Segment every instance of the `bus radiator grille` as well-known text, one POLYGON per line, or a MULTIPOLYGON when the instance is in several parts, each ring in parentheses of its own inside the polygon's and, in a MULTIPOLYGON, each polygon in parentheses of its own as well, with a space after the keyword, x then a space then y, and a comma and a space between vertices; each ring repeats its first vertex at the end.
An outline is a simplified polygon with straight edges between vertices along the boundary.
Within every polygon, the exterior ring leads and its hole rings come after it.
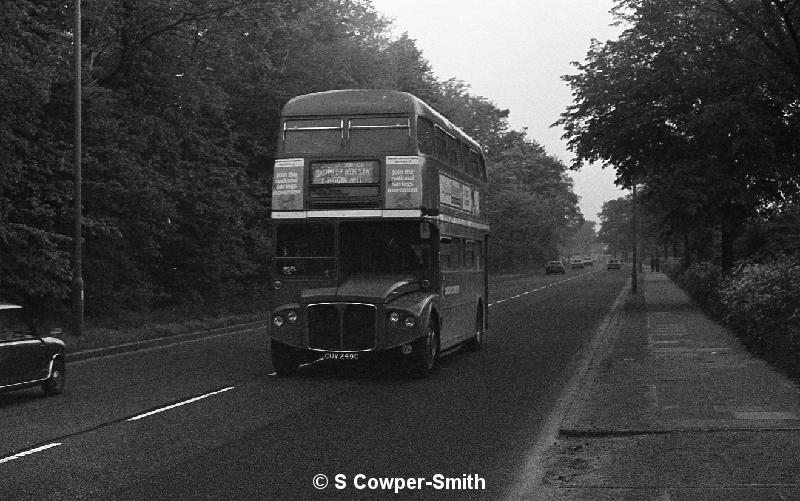
POLYGON ((313 349, 330 350, 360 351, 374 348, 375 344, 376 307, 372 305, 360 304, 313 304, 308 306, 309 330, 309 347, 313 349))

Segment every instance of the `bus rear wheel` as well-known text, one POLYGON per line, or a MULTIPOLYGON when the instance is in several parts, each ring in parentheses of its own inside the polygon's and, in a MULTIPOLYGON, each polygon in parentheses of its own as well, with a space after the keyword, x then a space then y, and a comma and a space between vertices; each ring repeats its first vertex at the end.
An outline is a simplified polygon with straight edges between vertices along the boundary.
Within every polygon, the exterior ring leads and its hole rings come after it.
POLYGON ((426 329, 426 334, 412 343, 412 350, 410 362, 411 375, 416 378, 421 379, 428 378, 431 374, 435 366, 436 360, 438 356, 439 346, 438 332, 435 324, 434 319, 429 319, 426 329))
POLYGON ((299 367, 304 362, 303 353, 299 349, 286 345, 271 338, 271 354, 273 366, 276 373, 280 375, 288 375, 296 373, 299 367))

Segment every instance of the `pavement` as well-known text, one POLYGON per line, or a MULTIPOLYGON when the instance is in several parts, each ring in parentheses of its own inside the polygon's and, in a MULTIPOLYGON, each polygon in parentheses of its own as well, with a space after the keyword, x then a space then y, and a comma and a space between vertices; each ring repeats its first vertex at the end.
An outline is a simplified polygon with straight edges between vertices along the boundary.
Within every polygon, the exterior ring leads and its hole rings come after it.
POLYGON ((542 455, 535 498, 551 500, 765 500, 800 500, 800 387, 765 363, 749 353, 730 332, 704 315, 688 297, 662 273, 644 273, 638 294, 628 294, 608 325, 561 418, 556 438, 542 455))

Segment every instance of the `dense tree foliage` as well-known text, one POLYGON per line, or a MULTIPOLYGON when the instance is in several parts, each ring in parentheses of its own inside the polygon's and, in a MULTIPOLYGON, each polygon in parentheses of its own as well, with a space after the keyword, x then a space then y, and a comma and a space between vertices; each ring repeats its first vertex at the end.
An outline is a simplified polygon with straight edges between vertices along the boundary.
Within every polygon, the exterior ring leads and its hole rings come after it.
MULTIPOLYGON (((634 207, 631 195, 604 202, 600 215, 600 229, 598 233, 599 240, 606 244, 610 254, 627 260, 632 257, 634 237, 633 230, 633 213, 634 207)), ((641 200, 637 199, 636 218, 636 240, 638 245, 639 257, 645 262, 649 259, 657 257, 677 256, 678 250, 673 246, 665 245, 669 240, 666 236, 665 227, 659 223, 652 215, 653 209, 641 200)))
POLYGON ((513 132, 505 135, 505 144, 489 145, 493 149, 490 194, 492 225, 493 265, 496 270, 523 270, 540 265, 545 261, 560 258, 559 245, 580 227, 584 219, 577 208, 577 197, 572 190, 572 181, 565 173, 565 168, 561 162, 547 154, 539 144, 528 140, 522 134, 513 132))
POLYGON ((717 254, 726 270, 734 261, 735 240, 742 235, 749 221, 798 203, 800 188, 800 38, 800 7, 794 2, 775 0, 684 0, 665 2, 654 0, 627 0, 618 2, 618 12, 628 27, 618 40, 592 46, 578 74, 565 77, 573 90, 576 101, 561 117, 571 149, 576 153, 576 165, 597 160, 615 168, 621 185, 643 184, 643 200, 663 229, 663 236, 681 241, 696 258, 717 254))
MULTIPOLYGON (((499 109, 488 99, 471 95, 467 84, 456 80, 438 81, 410 36, 390 38, 387 21, 376 13, 368 0, 83 0, 83 133, 84 269, 87 314, 94 318, 170 304, 201 304, 217 309, 264 294, 269 253, 269 187, 278 113, 282 105, 294 95, 337 88, 386 88, 408 91, 427 101, 486 146, 493 180, 491 220, 496 236, 493 262, 500 266, 528 266, 549 257, 567 229, 581 220, 566 168, 522 132, 508 130, 508 111, 499 109)), ((0 181, 0 298, 40 307, 53 306, 66 298, 71 278, 73 82, 72 2, 7 0, 0 14, 0 145, 3 159, 0 181)))

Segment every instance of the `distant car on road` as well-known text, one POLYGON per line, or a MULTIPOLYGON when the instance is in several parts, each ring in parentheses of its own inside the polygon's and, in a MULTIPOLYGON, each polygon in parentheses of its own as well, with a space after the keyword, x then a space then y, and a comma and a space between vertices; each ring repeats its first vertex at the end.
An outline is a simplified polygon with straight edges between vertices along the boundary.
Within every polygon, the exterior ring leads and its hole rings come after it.
POLYGON ((585 260, 584 258, 584 266, 593 266, 594 264, 594 260, 590 258, 586 258, 585 260))
POLYGON ((620 270, 621 268, 621 264, 620 260, 616 259, 611 259, 607 264, 607 270, 620 270))
POLYGON ((35 334, 23 321, 21 316, 22 308, 17 305, 0 303, 0 392, 15 390, 40 385, 46 395, 56 395, 62 393, 65 383, 65 343, 59 339, 51 336, 42 337, 35 334))
POLYGON ((545 270, 547 275, 552 274, 565 274, 565 267, 562 261, 557 260, 547 262, 545 266, 545 270))
POLYGON ((584 267, 584 260, 579 258, 578 258, 571 260, 571 269, 583 269, 584 267))

